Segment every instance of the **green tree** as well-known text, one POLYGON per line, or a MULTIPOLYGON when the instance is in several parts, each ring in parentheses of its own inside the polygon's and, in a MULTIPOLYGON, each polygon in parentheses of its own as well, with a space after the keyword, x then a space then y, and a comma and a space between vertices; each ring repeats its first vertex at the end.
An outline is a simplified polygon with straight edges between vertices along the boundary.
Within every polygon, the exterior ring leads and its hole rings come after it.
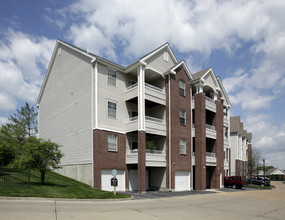
POLYGON ((23 152, 22 147, 28 137, 36 135, 38 131, 37 122, 37 113, 34 108, 27 103, 26 102, 24 107, 23 105, 20 109, 17 109, 15 113, 9 117, 9 122, 4 125, 3 124, 0 128, 0 165, 7 165, 12 162, 15 158, 20 157, 23 152))
POLYGON ((259 149, 253 148, 250 151, 249 149, 248 156, 248 162, 250 169, 250 179, 252 176, 254 175, 252 175, 255 170, 258 174, 258 168, 259 170, 258 165, 261 160, 262 156, 262 155, 259 149))
POLYGON ((41 184, 44 184, 45 178, 46 173, 52 170, 59 168, 60 159, 64 156, 59 149, 62 146, 57 144, 50 141, 46 141, 46 140, 34 137, 29 137, 26 141, 23 147, 23 151, 24 151, 23 155, 22 155, 14 161, 14 165, 15 167, 24 168, 30 167, 31 169, 35 169, 39 171, 41 174, 41 184))
POLYGON ((25 106, 20 108, 20 110, 18 109, 17 108, 17 112, 10 116, 8 120, 12 122, 7 124, 8 128, 13 133, 15 138, 19 140, 17 141, 24 142, 27 137, 35 136, 36 135, 38 131, 37 122, 37 115, 38 115, 33 106, 31 106, 26 102, 25 106))

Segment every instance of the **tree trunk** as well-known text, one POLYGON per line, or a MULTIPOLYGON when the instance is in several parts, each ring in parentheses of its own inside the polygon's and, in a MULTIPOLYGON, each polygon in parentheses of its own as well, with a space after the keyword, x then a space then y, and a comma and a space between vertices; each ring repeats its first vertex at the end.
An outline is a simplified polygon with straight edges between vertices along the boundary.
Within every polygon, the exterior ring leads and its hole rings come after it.
POLYGON ((44 185, 45 177, 45 172, 41 172, 41 184, 44 185))

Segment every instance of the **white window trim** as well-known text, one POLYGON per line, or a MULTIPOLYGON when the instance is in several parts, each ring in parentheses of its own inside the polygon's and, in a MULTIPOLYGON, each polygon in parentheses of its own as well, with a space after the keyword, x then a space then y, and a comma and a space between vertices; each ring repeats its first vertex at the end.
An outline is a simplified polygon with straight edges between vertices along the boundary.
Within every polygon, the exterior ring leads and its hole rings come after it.
POLYGON ((186 125, 186 111, 182 109, 180 109, 179 112, 179 121, 180 125, 186 125), (184 124, 180 123, 180 117, 183 118, 184 118, 184 124), (185 112, 184 113, 184 117, 181 117, 181 113, 180 115, 181 111, 185 112))
POLYGON ((106 103, 107 113, 107 118, 113 119, 117 119, 117 114, 118 110, 117 112, 118 106, 117 108, 118 104, 117 101, 112 100, 108 99, 107 99, 106 103), (109 107, 108 103, 110 102, 115 103, 116 104, 116 108, 115 117, 109 116, 109 107))
POLYGON ((185 82, 181 80, 179 80, 179 94, 183 96, 185 96, 185 92, 186 94, 185 89, 185 82), (180 89, 183 89, 183 94, 180 94, 180 89), (180 82, 184 83, 183 84, 183 87, 180 87, 180 82))
POLYGON ((185 139, 181 139, 179 140, 180 154, 182 155, 186 155, 186 140, 185 139), (182 148, 180 147, 183 147, 183 150, 181 150, 182 148), (184 143, 182 143, 183 140, 184 143))
POLYGON ((108 146, 108 151, 117 152, 118 150, 118 136, 113 134, 108 134, 107 137, 107 141, 108 145, 107 148, 108 146), (109 141, 109 137, 111 136, 115 137, 115 143, 110 143, 109 141), (115 146, 115 150, 114 148, 110 148, 109 145, 110 144, 111 144, 115 146))
POLYGON ((110 67, 107 67, 107 83, 108 85, 116 87, 117 85, 117 70, 114 69, 110 67), (109 76, 109 70, 115 71, 116 75, 116 77, 109 76), (109 82, 109 79, 114 80, 115 83, 114 84, 109 82))

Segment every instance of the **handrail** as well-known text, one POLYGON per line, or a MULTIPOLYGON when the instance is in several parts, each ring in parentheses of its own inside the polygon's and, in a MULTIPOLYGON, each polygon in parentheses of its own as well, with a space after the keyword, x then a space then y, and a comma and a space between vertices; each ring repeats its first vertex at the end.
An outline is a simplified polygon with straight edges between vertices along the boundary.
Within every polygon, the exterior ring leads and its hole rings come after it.
MULTIPOLYGON (((212 152, 206 152, 206 157, 216 157, 216 153, 212 152)), ((193 152, 193 156, 196 156, 195 153, 196 152, 193 152)))
POLYGON ((164 121, 162 119, 156 118, 149 116, 145 116, 145 120, 159 123, 163 123, 164 121))
POLYGON ((207 129, 216 130, 215 127, 215 126, 210 125, 206 124, 206 127, 207 129))
MULTIPOLYGON (((144 151, 148 154, 163 155, 165 155, 165 151, 157 150, 151 150, 147 149, 144 151)), ((133 149, 135 150, 129 150, 129 153, 132 154, 138 154, 138 149, 133 149)))
MULTIPOLYGON (((145 116, 145 120, 148 121, 154 122, 162 124, 164 123, 164 120, 157 118, 156 118, 149 116, 145 116)), ((133 117, 129 118, 127 122, 126 123, 138 121, 138 116, 133 117)))
POLYGON ((210 152, 206 152, 206 157, 216 157, 216 153, 210 152))
POLYGON ((127 91, 128 91, 138 86, 138 83, 136 83, 132 85, 127 87, 127 91))
POLYGON ((214 104, 215 104, 215 101, 212 99, 206 96, 205 95, 205 99, 210 102, 214 104))
POLYGON ((145 86, 151 89, 164 93, 163 89, 160 88, 150 84, 146 83, 145 82, 145 86))

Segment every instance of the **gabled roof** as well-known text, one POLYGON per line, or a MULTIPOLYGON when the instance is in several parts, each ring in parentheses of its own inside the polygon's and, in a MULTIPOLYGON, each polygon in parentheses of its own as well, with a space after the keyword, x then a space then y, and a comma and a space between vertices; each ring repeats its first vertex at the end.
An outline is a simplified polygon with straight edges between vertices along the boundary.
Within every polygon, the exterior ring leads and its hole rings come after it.
POLYGON ((243 122, 240 121, 240 116, 232 116, 234 117, 230 117, 230 133, 237 133, 243 137, 245 137, 247 140, 251 140, 252 138, 252 133, 248 132, 246 131, 248 130, 244 130, 244 126, 243 122))
POLYGON ((164 44, 151 52, 147 54, 139 59, 142 62, 144 62, 149 58, 162 50, 166 48, 170 54, 171 58, 176 62, 174 63, 178 63, 178 61, 173 52, 169 44, 170 43, 166 43, 164 44))
POLYGON ((193 75, 193 80, 196 80, 201 78, 212 68, 208 68, 206 69, 193 74, 192 77, 193 75))
POLYGON ((146 65, 146 60, 150 58, 161 51, 165 49, 167 49, 170 55, 170 56, 174 61, 174 63, 178 63, 178 61, 173 52, 169 44, 170 43, 166 43, 152 51, 139 59, 125 68, 125 71, 128 72, 133 69, 136 65, 141 64, 146 65))
POLYGON ((218 77, 217 76, 217 80, 221 89, 222 95, 223 97, 221 98, 224 98, 229 105, 228 107, 232 107, 230 100, 224 87, 220 78, 218 77))
POLYGON ((282 170, 278 168, 272 168, 268 170, 264 173, 267 175, 285 175, 285 172, 282 170))
POLYGON ((183 61, 180 62, 172 67, 169 71, 166 72, 166 74, 170 73, 172 74, 176 74, 175 70, 179 67, 182 67, 186 73, 189 79, 192 80, 193 78, 189 69, 188 68, 187 64, 183 61))
POLYGON ((216 92, 220 91, 221 89, 217 80, 217 78, 212 68, 208 68, 206 69, 201 71, 194 74, 193 73, 193 77, 192 84, 194 84, 198 82, 202 82, 204 85, 208 85, 209 86, 216 92), (212 79, 215 87, 211 86, 212 85, 207 84, 207 80, 206 80, 209 75, 212 79))

